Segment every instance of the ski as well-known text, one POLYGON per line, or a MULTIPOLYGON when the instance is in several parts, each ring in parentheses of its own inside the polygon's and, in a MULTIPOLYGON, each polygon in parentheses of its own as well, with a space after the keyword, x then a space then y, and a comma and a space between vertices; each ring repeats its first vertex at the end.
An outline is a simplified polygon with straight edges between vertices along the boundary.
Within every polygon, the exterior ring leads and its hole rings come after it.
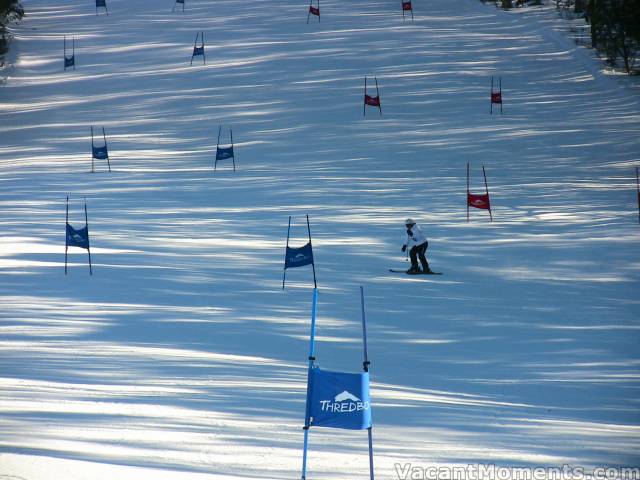
POLYGON ((410 275, 441 275, 444 273, 440 272, 433 272, 425 273, 421 271, 421 272, 413 274, 408 274, 406 270, 400 269, 389 269, 390 272, 397 273, 404 273, 410 275))

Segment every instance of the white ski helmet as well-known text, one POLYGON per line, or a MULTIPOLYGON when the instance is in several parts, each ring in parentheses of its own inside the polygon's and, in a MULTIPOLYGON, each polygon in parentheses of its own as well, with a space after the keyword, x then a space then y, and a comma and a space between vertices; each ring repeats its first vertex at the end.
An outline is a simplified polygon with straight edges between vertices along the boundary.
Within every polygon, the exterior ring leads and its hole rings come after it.
POLYGON ((411 218, 407 218, 405 221, 405 225, 413 225, 417 223, 411 218))

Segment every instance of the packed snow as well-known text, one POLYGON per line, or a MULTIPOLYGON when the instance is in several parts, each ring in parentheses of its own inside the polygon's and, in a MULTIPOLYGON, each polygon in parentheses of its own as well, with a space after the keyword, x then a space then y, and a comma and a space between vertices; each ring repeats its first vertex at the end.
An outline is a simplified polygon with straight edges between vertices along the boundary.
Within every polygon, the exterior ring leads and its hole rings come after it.
MULTIPOLYGON (((0 479, 41 480, 299 478, 313 278, 310 267, 287 270, 287 289, 281 288, 288 217, 292 215, 291 246, 307 243, 306 214, 310 219, 319 294, 316 355, 321 367, 357 372, 362 362, 359 286, 364 286, 371 362, 376 477, 398 479, 407 463, 419 468, 476 464, 520 467, 640 466, 639 359, 640 319, 640 236, 635 171, 640 162, 640 101, 633 85, 607 74, 589 49, 574 44, 548 10, 529 8, 506 12, 473 0, 413 0, 415 19, 403 21, 400 1, 326 0, 320 4, 322 16, 306 22, 308 3, 283 0, 186 0, 185 12, 172 12, 172 0, 107 0, 108 16, 90 0, 24 0, 27 15, 17 29, 0 94, 0 319, 0 479), (428 262, 441 276, 408 276, 388 269, 409 268, 402 247, 407 216, 415 218, 429 239, 428 262), (69 224, 81 229, 87 202, 93 273, 90 277, 86 250, 69 248, 69 275, 64 275, 65 198, 69 196, 69 224), (474 208, 466 222, 466 166, 470 162, 472 193, 484 193, 483 166, 486 170, 494 217, 474 208), (227 160, 213 166, 219 127, 232 128, 237 172, 227 160), (98 159, 91 170, 91 128, 106 133, 112 172, 98 159), (382 110, 363 106, 364 75, 378 78, 382 110), (502 78, 503 114, 489 114, 491 77, 502 78), (76 69, 63 69, 63 37, 75 38, 76 69), (197 32, 204 33, 206 60, 191 56, 197 32)), ((308 478, 368 478, 367 432, 311 428, 308 478)))

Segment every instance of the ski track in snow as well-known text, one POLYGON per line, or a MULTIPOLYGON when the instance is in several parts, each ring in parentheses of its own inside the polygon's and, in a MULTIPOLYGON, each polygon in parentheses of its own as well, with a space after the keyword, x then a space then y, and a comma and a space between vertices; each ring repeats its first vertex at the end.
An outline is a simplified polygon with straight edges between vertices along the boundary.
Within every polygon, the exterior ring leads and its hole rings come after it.
MULTIPOLYGON (((322 367, 357 371, 361 364, 358 285, 365 285, 371 362, 376 475, 396 479, 395 463, 423 466, 485 463, 510 466, 639 465, 640 421, 638 410, 640 234, 633 168, 640 163, 640 118, 637 92, 604 75, 590 53, 561 36, 543 11, 503 12, 475 1, 414 1, 416 21, 401 22, 400 2, 322 2, 322 23, 304 24, 308 5, 285 1, 187 0, 186 13, 170 13, 171 2, 108 0, 109 16, 97 16, 90 0, 25 0, 27 16, 17 30, 6 84, 0 87, 0 200, 3 232, 0 243, 0 480, 296 478, 300 470, 311 287, 310 268, 287 271, 287 290, 280 289, 288 215, 293 215, 291 246, 305 243, 304 214, 310 215, 320 291, 317 356, 322 367), (429 260, 442 277, 405 277, 387 271, 406 265, 400 248, 405 217, 416 217, 429 237, 429 260), (69 276, 63 276, 65 196, 70 195, 70 224, 81 228, 86 196, 95 275, 89 278, 85 251, 71 248, 69 276), (486 166, 495 222, 479 209, 465 222, 465 165, 470 161, 472 192, 483 192, 481 165, 486 166), (238 172, 223 162, 212 176, 218 126, 233 127, 238 172), (90 126, 106 130, 113 173, 100 161, 90 175, 90 126), (371 108, 362 116, 364 75, 379 78, 383 117, 371 108), (489 115, 490 76, 502 76, 505 115, 489 115), (77 70, 62 72, 62 35, 75 36, 77 70), (189 63, 194 37, 204 31, 207 65, 189 63)), ((366 433, 315 429, 310 434, 309 478, 367 476, 366 433)))

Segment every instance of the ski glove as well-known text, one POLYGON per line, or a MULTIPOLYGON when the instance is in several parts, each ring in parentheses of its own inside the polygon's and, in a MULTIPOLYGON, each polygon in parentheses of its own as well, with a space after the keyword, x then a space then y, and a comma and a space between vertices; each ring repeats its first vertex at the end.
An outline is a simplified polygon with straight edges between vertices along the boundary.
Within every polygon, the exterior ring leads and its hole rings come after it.
POLYGON ((413 231, 412 233, 411 229, 407 229, 407 233, 409 237, 413 237, 413 231))
POLYGON ((407 248, 407 245, 403 245, 402 248, 402 252, 405 252, 407 248))

